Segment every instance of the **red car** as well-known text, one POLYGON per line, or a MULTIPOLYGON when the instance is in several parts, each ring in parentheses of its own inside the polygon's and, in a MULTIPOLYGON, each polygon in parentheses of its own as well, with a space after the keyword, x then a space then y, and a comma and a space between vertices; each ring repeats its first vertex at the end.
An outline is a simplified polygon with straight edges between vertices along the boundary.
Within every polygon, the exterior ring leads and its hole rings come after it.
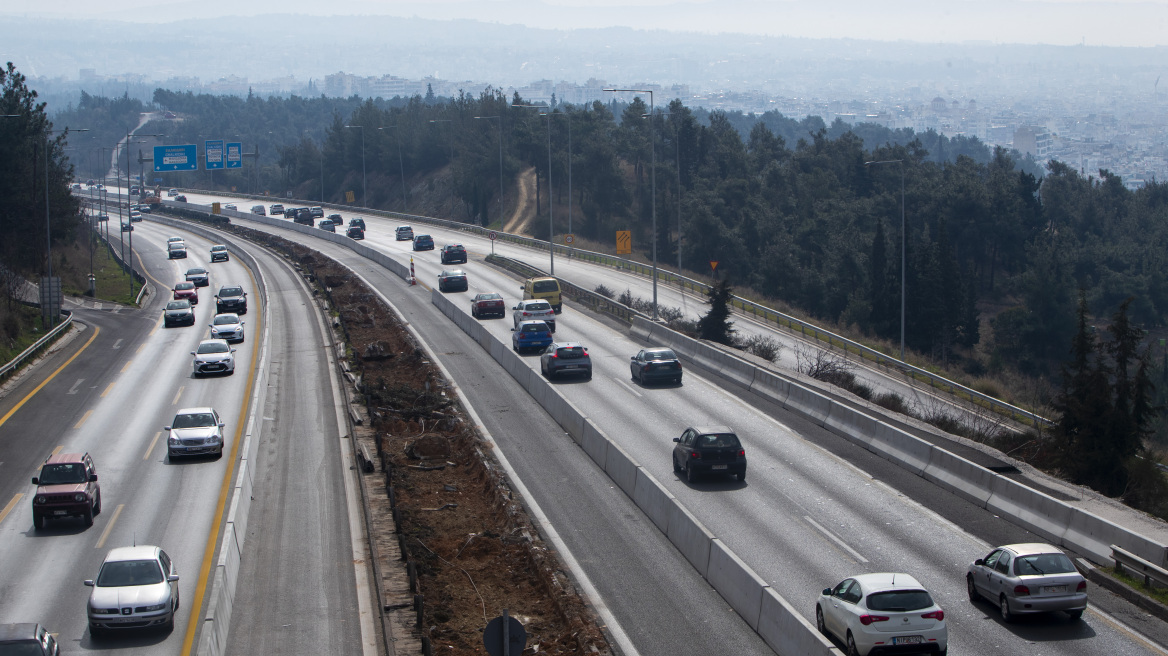
POLYGON ((198 295, 196 286, 193 282, 186 281, 176 284, 173 290, 173 300, 188 300, 193 306, 198 304, 198 295))
POLYGON ((86 527, 93 524, 93 516, 99 513, 101 508, 101 495, 93 462, 88 453, 62 453, 49 456, 43 464, 38 476, 32 478, 32 483, 38 487, 33 499, 33 511, 34 529, 44 529, 46 519, 81 517, 86 527))
POLYGON ((485 316, 492 316, 505 317, 506 305, 500 293, 481 293, 474 296, 471 303, 471 315, 476 318, 481 318, 485 316))

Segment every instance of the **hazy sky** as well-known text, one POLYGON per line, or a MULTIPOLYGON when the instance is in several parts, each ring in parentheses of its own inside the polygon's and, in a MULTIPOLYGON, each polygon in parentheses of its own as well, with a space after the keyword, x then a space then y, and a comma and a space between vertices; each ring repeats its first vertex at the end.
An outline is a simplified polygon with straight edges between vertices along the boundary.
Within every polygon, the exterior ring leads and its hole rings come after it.
POLYGON ((146 22, 170 22, 193 18, 225 18, 277 13, 320 15, 378 15, 440 19, 466 19, 553 29, 615 27, 717 33, 740 33, 815 38, 848 38, 895 41, 1021 43, 1025 44, 1135 46, 1168 46, 1168 0, 689 0, 355 0, 99 0, 0 0, 0 21, 4 15, 92 18, 146 22))

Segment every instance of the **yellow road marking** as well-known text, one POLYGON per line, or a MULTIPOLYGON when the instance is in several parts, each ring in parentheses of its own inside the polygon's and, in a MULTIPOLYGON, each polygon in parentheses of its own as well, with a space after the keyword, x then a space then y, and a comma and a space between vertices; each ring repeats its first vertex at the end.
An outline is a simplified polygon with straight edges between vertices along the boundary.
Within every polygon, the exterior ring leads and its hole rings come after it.
POLYGON ((150 456, 162 433, 161 431, 156 433, 144 455, 143 460, 148 460, 150 456))
POLYGON ((84 413, 83 417, 75 424, 74 429, 79 429, 86 421, 89 418, 93 411, 92 408, 84 413))
POLYGON ((110 382, 112 383, 109 383, 106 389, 101 393, 100 397, 105 398, 115 385, 115 382, 110 382))
MULTIPOLYGON (((199 623, 194 615, 201 608, 212 569, 215 550, 220 538, 223 516, 231 489, 231 485, 243 431, 255 385, 256 365, 260 349, 258 341, 253 348, 247 389, 244 394, 231 451, 231 457, 221 484, 220 493, 212 525, 214 529, 209 533, 192 603, 192 620, 188 623, 181 652, 183 656, 190 656, 195 636, 199 623)), ((255 335, 262 335, 262 311, 257 309, 256 318, 255 335)), ((253 273, 249 268, 249 275, 252 280, 253 289, 257 286, 253 273)))
POLYGON ((131 365, 133 361, 132 359, 126 362, 122 369, 120 373, 125 373, 125 372, 131 365))
POLYGON ((40 384, 28 394, 0 419, 0 427, 25 404, 29 400, 71 363, 85 350, 93 343, 100 331, 100 327, 94 326, 94 333, 88 341, 72 356, 40 384))
MULTIPOLYGON (((139 354, 146 345, 146 342, 142 342, 136 350, 135 354, 139 354)), ((154 333, 162 323, 164 319, 160 318, 154 329, 151 333, 152 336, 154 333)))
POLYGON ((23 493, 17 493, 7 505, 0 512, 0 522, 2 522, 16 505, 23 496, 23 493))
POLYGON ((56 455, 60 453, 63 449, 63 445, 59 445, 52 451, 52 455, 56 455))
POLYGON ((102 533, 102 534, 95 546, 95 548, 99 549, 103 547, 112 531, 112 529, 119 517, 124 507, 124 504, 119 504, 116 508, 109 522, 102 533))
POLYGON ((178 402, 182 394, 185 389, 185 386, 180 386, 180 387, 172 401, 172 405, 176 405, 178 402))

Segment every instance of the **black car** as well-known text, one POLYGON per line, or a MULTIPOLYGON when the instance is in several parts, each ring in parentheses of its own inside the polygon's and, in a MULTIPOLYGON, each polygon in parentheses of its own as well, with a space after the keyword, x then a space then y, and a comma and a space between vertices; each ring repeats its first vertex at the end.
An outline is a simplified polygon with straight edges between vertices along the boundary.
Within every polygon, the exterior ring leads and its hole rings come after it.
POLYGON ((541 373, 549 379, 563 375, 573 374, 580 375, 589 380, 592 378, 592 363, 586 348, 580 344, 572 342, 560 342, 552 344, 545 349, 541 355, 540 362, 541 373))
POLYGON ((468 282, 466 274, 463 271, 457 270, 444 270, 438 275, 439 285, 439 291, 443 292, 450 291, 468 291, 468 282))
POLYGON ((459 244, 448 244, 441 250, 441 261, 443 264, 452 263, 467 263, 467 253, 463 245, 459 244))
POLYGON ((327 216, 327 219, 331 221, 336 225, 340 226, 344 223, 343 218, 340 214, 335 213, 327 216))
POLYGON ((169 327, 179 325, 189 325, 193 326, 195 323, 195 314, 189 301, 185 300, 173 300, 167 303, 164 312, 164 327, 169 327))
POLYGON ((310 226, 310 227, 314 226, 315 220, 309 208, 298 208, 293 219, 295 223, 310 226))
POLYGON ((53 635, 40 625, 35 623, 12 623, 10 624, 0 624, 0 653, 7 654, 16 654, 32 656, 59 656, 59 645, 53 635))
POLYGON ((241 315, 247 313, 247 303, 246 294, 240 286, 222 286, 216 296, 216 314, 231 313, 235 313, 241 315))
POLYGON ((670 381, 680 384, 682 380, 682 366, 676 355, 670 348, 650 348, 642 350, 632 357, 630 366, 632 378, 644 385, 654 381, 670 381))
POLYGON ((352 218, 349 222, 349 227, 359 227, 362 231, 366 230, 366 224, 362 218, 352 218))
POLYGON ((413 251, 430 250, 434 250, 434 241, 430 235, 417 235, 413 240, 413 251))
POLYGON ((285 218, 295 219, 300 208, 292 207, 286 207, 283 212, 285 218))
POLYGON ((677 473, 684 473, 687 481, 694 484, 701 475, 718 474, 736 475, 740 482, 744 481, 747 464, 745 452, 737 436, 731 428, 724 426, 700 426, 687 428, 679 438, 674 438, 675 445, 672 456, 673 470, 677 473))
POLYGON ((357 240, 364 240, 364 230, 362 227, 355 225, 350 225, 346 231, 346 236, 352 239, 357 240))

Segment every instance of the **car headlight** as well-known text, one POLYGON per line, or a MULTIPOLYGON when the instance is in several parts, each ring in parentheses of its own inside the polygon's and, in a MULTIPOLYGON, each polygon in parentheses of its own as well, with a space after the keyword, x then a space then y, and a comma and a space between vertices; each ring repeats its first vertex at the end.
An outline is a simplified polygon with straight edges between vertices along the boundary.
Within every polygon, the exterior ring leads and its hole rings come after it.
POLYGON ((44 496, 37 496, 36 499, 36 503, 39 504, 43 504, 47 503, 47 498, 44 496))
POLYGON ((91 613, 95 615, 119 615, 119 608, 91 608, 91 613))
POLYGON ((168 443, 171 445, 178 445, 182 442, 179 438, 172 436, 168 439, 168 443))
POLYGON ((168 604, 166 602, 158 604, 144 607, 143 610, 145 612, 149 612, 158 611, 162 610, 166 608, 168 604))
POLYGON ((86 495, 82 493, 78 493, 74 495, 74 500, 77 502, 82 502, 86 500, 86 495))

